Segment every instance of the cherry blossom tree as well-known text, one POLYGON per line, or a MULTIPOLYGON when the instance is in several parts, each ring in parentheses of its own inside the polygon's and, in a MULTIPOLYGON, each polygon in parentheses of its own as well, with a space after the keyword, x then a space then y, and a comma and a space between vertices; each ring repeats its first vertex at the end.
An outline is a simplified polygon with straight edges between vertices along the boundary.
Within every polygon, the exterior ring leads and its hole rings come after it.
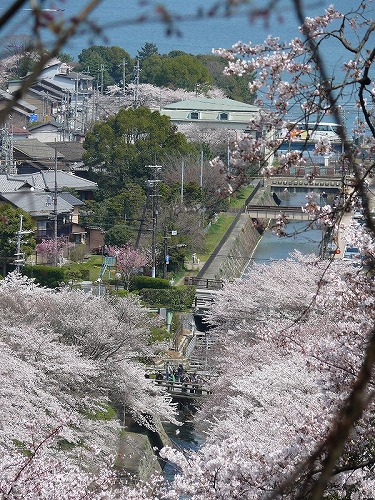
MULTIPOLYGON (((162 453, 181 468, 172 485, 141 485, 123 494, 128 498, 180 498, 184 495, 195 499, 226 498, 372 498, 374 489, 373 416, 375 342, 373 278, 347 264, 296 255, 288 261, 255 268, 249 282, 229 284, 219 294, 209 318, 216 340, 214 361, 220 376, 213 386, 214 395, 199 417, 207 432, 207 441, 200 451, 187 455, 166 448, 162 453)), ((63 441, 73 445, 73 449, 62 454, 54 441, 40 462, 49 465, 48 470, 39 468, 40 478, 13 489, 16 497, 26 496, 25 491, 43 495, 52 480, 59 481, 64 470, 69 493, 78 481, 74 466, 100 456, 104 489, 108 483, 104 464, 118 424, 90 422, 86 415, 107 403, 109 394, 129 405, 138 421, 149 422, 144 412, 146 408, 166 418, 172 415, 165 397, 140 376, 139 357, 147 354, 143 322, 149 317, 133 302, 110 302, 76 293, 55 294, 12 276, 0 286, 3 314, 1 355, 6 378, 14 389, 2 404, 3 413, 1 469, 8 484, 0 484, 7 496, 22 474, 21 452, 31 454, 64 423, 63 441), (13 394, 19 394, 20 422, 11 422, 13 394), (62 357, 60 343, 66 348, 62 357)), ((321 16, 309 17, 303 11, 304 2, 291 0, 301 24, 300 32, 291 42, 270 36, 260 45, 237 43, 231 50, 219 49, 217 54, 228 59, 227 74, 256 74, 249 89, 258 93, 259 115, 250 125, 259 132, 257 137, 239 139, 231 164, 237 168, 237 180, 232 177, 227 181, 241 183, 247 166, 260 161, 265 175, 282 173, 304 161, 301 154, 287 153, 273 162, 273 153, 293 131, 286 125, 292 112, 296 126, 331 116, 341 125, 340 136, 344 148, 343 163, 345 172, 352 171, 351 193, 339 206, 322 214, 328 225, 338 224, 343 212, 361 201, 365 224, 348 235, 362 248, 373 249, 375 227, 371 215, 366 180, 373 175, 373 160, 363 161, 344 127, 340 104, 353 97, 358 108, 357 135, 363 135, 370 152, 374 150, 373 85, 371 78, 375 54, 371 38, 375 29, 370 0, 356 0, 345 13, 330 6, 321 16), (348 52, 341 73, 330 74, 324 63, 324 48, 330 40, 348 52)), ((56 35, 53 49, 42 57, 0 117, 4 118, 47 61, 58 52, 96 2, 90 2, 90 7, 62 27, 35 8, 35 40, 41 43, 41 31, 48 29, 56 35)), ((230 14, 241 2, 224 1, 214 11, 203 9, 199 15, 230 14)), ((175 33, 174 20, 163 6, 158 5, 157 16, 165 21, 170 32, 175 33)), ((252 9, 253 18, 269 16, 271 8, 266 1, 252 9)), ((322 140, 315 151, 328 154, 332 145, 322 140)), ((30 466, 30 479, 40 463, 36 460, 30 466)), ((0 27, 7 22, 11 12, 0 18, 0 27)), ((81 483, 89 488, 89 477, 81 483)), ((345 175, 342 187, 349 187, 345 175)), ((97 494, 105 498, 105 489, 97 494)), ((12 8, 22 7, 22 0, 12 8)))
POLYGON ((148 337, 153 320, 137 300, 129 297, 106 299, 67 289, 58 292, 40 287, 30 279, 13 272, 0 282, 0 294, 2 306, 2 323, 0 329, 0 352, 2 371, 0 450, 1 490, 4 494, 12 490, 17 497, 40 490, 40 497, 44 498, 51 482, 56 485, 56 496, 66 497, 78 482, 82 482, 82 491, 100 485, 100 493, 114 483, 112 467, 118 451, 121 426, 114 409, 125 406, 126 410, 135 420, 151 429, 155 429, 155 418, 174 420, 174 409, 168 396, 144 376, 144 369, 138 359, 153 356, 162 346, 149 344, 148 337))
MULTIPOLYGON (((315 256, 303 256, 297 253, 291 259, 264 265, 255 265, 248 280, 229 284, 219 293, 209 316, 216 342, 212 355, 219 377, 213 385, 213 396, 196 418, 206 433, 206 444, 198 451, 187 455, 170 449, 163 450, 163 456, 175 462, 181 471, 173 483, 174 498, 184 494, 197 499, 224 498, 273 498, 282 493, 288 498, 305 498, 314 490, 316 478, 322 472, 328 453, 320 444, 329 439, 331 426, 335 428, 341 411, 346 405, 361 369, 364 350, 372 333, 374 318, 374 302, 369 281, 344 262, 333 262, 329 267, 315 256)), ((334 468, 325 490, 326 495, 341 497, 351 492, 353 498, 371 497, 374 486, 372 471, 375 458, 372 452, 373 378, 365 393, 368 406, 356 423, 334 468)))
POLYGON ((51 264, 55 263, 61 263, 64 254, 64 250, 69 247, 69 242, 63 237, 58 237, 55 239, 43 239, 36 247, 36 252, 44 258, 46 259, 47 263, 51 264))
MULTIPOLYGON (((207 433, 207 441, 200 451, 187 455, 168 449, 162 454, 176 463, 180 470, 170 490, 170 499, 185 496, 197 499, 222 498, 370 498, 375 488, 372 475, 374 456, 372 448, 373 374, 375 356, 373 276, 359 273, 349 264, 296 255, 292 261, 256 268, 247 282, 230 285, 220 292, 209 316, 217 348, 213 353, 219 378, 213 387, 215 395, 199 416, 207 433)), ((331 6, 320 16, 308 18, 303 11, 303 2, 292 1, 301 24, 300 35, 289 42, 270 36, 263 44, 255 45, 238 43, 229 50, 221 49, 215 52, 228 60, 227 73, 239 75, 257 72, 250 89, 258 94, 259 115, 250 125, 259 132, 256 138, 246 137, 238 142, 232 161, 236 167, 239 180, 232 178, 227 181, 241 183, 248 164, 260 162, 264 175, 288 172, 289 166, 305 162, 302 153, 290 152, 272 161, 273 154, 292 131, 285 126, 292 113, 295 125, 319 121, 328 116, 340 124, 340 139, 344 147, 342 186, 350 192, 336 207, 318 207, 311 196, 305 209, 329 227, 338 227, 343 213, 360 203, 364 214, 364 224, 349 231, 346 237, 365 251, 372 252, 375 233, 374 223, 370 213, 367 179, 373 175, 373 161, 363 161, 345 128, 340 104, 353 97, 358 107, 357 135, 364 135, 367 146, 374 148, 373 105, 374 88, 370 77, 375 53, 370 40, 375 27, 367 0, 356 2, 344 13, 331 6), (330 74, 324 63, 324 47, 331 42, 347 51, 348 59, 342 66, 342 73, 330 74)), ((317 154, 330 153, 331 143, 321 140, 316 146, 317 154)), ((254 12, 268 15, 267 9, 254 12)))
POLYGON ((136 271, 148 264, 150 260, 148 252, 144 251, 140 249, 133 248, 130 244, 126 246, 112 246, 108 247, 108 252, 110 256, 114 256, 116 259, 116 265, 122 276, 126 285, 127 291, 129 288, 132 273, 133 274, 136 271))

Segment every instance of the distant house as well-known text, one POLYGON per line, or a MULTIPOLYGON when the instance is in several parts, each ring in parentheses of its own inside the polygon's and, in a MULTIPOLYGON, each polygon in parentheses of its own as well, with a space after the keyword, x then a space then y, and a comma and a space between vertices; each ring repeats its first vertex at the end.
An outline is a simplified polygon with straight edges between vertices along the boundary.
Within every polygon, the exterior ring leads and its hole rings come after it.
POLYGON ((30 187, 26 190, 24 185, 23 189, 11 192, 4 192, 0 193, 0 204, 9 204, 15 208, 19 208, 29 213, 34 220, 36 225, 36 231, 35 236, 38 242, 42 239, 51 238, 54 236, 55 214, 56 214, 58 236, 64 236, 70 241, 77 243, 83 243, 86 232, 82 227, 78 225, 78 217, 79 207, 85 204, 81 201, 68 193, 58 193, 56 197, 57 201, 55 209, 54 197, 53 193, 38 191, 30 187))
POLYGON ((61 140, 61 136, 62 132, 61 125, 57 124, 54 120, 50 122, 47 122, 38 124, 29 128, 30 133, 32 137, 44 143, 53 141, 57 141, 61 140))
MULTIPOLYGON (((19 139, 15 135, 13 142, 13 157, 17 165, 17 173, 22 174, 29 174, 43 170, 54 169, 57 162, 57 170, 72 172, 85 170, 82 158, 84 151, 82 143, 62 141, 42 142, 30 135, 28 139, 19 139)), ((43 130, 47 124, 44 124, 39 127, 43 130)), ((91 183, 92 187, 96 183, 91 183)), ((48 134, 48 126, 46 129, 48 134)))
POLYGON ((235 130, 251 133, 249 125, 250 121, 259 113, 259 107, 230 99, 222 98, 198 98, 172 103, 164 106, 159 113, 169 116, 172 123, 179 127, 188 124, 194 124, 201 128, 235 130))
POLYGON ((68 190, 76 193, 78 198, 83 201, 92 199, 94 191, 98 188, 97 184, 94 182, 75 175, 70 172, 66 172, 58 170, 57 169, 56 174, 54 170, 44 170, 35 172, 13 175, 11 179, 19 179, 30 185, 36 190, 44 190, 49 192, 53 192, 55 188, 55 178, 58 192, 68 190))
POLYGON ((74 141, 56 141, 45 143, 52 148, 56 150, 64 156, 60 160, 60 168, 65 171, 70 171, 74 172, 83 170, 85 171, 88 169, 84 165, 82 157, 85 151, 82 143, 74 141))
MULTIPOLYGON (((37 124, 54 121, 60 125, 61 133, 59 140, 79 140, 81 136, 76 136, 75 132, 83 132, 87 118, 87 99, 93 94, 93 77, 79 72, 73 71, 70 66, 57 60, 53 60, 47 67, 43 69, 37 80, 33 83, 30 89, 25 93, 25 99, 32 103, 37 124)), ((12 94, 20 87, 22 80, 12 80, 8 82, 8 91, 12 94)))
POLYGON ((39 240, 54 237, 56 219, 58 236, 64 236, 69 241, 77 244, 86 243, 90 249, 103 244, 103 232, 97 228, 89 228, 80 223, 79 214, 80 208, 85 205, 83 200, 92 195, 92 191, 97 188, 96 184, 68 173, 56 171, 56 191, 55 187, 55 171, 42 171, 33 174, 25 175, 14 175, 0 174, 0 204, 9 204, 16 208, 20 208, 29 213, 35 221, 37 230, 35 236, 38 242, 39 240), (79 195, 77 197, 65 189, 71 189, 79 195))
MULTIPOLYGON (((20 99, 14 107, 13 105, 12 111, 8 117, 5 121, 9 126, 11 125, 18 128, 27 127, 30 121, 30 117, 34 114, 36 110, 35 106, 25 101, 20 99)), ((8 103, 12 100, 13 96, 8 92, 0 90, 0 110, 5 108, 8 103)))
MULTIPOLYGON (((38 90, 30 86, 25 92, 23 98, 26 102, 35 107, 30 123, 38 124, 59 119, 67 109, 67 98, 64 92, 59 92, 58 95, 54 95, 46 90, 38 90)), ((12 89, 14 84, 15 88, 18 88, 20 80, 14 80, 8 83, 8 88, 12 89)))
MULTIPOLYGON (((20 173, 38 171, 41 169, 45 169, 54 168, 55 164, 55 150, 47 145, 32 137, 27 139, 15 139, 13 145, 13 157, 17 164, 17 171, 20 173)), ((58 161, 64 157, 61 153, 57 153, 57 159, 58 161)))

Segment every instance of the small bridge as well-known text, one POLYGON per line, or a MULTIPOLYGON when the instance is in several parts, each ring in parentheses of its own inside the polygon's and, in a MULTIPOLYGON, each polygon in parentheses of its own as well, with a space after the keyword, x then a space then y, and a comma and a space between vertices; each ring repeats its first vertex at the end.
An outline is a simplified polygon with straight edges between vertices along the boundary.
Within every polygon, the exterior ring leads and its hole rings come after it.
POLYGON ((173 398, 180 399, 187 399, 194 400, 203 398, 208 396, 212 394, 211 388, 204 387, 201 383, 197 382, 193 382, 181 383, 164 380, 155 380, 155 384, 164 387, 167 391, 173 398))
POLYGON ((246 208, 246 213, 250 215, 250 217, 260 219, 276 219, 280 217, 280 214, 283 214, 289 220, 311 220, 311 216, 307 213, 303 211, 301 207, 292 207, 270 206, 248 205, 246 208))
MULTIPOLYGON (((306 189, 320 191, 339 191, 342 187, 342 176, 325 176, 327 177, 319 176, 300 176, 293 175, 289 176, 274 176, 267 179, 267 185, 271 186, 271 190, 275 188, 283 189, 287 188, 291 188, 304 190, 306 189)), ((347 178, 346 182, 351 181, 347 178)))

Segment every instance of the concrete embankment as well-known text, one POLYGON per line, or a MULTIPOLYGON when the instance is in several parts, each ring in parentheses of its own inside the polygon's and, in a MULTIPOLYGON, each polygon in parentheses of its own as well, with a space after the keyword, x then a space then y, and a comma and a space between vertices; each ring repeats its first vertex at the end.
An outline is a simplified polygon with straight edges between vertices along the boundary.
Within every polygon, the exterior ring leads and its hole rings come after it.
POLYGON ((244 206, 239 212, 234 222, 222 239, 216 249, 197 275, 198 279, 230 279, 237 278, 241 276, 261 236, 254 224, 253 220, 245 211, 246 205, 251 202, 261 204, 265 201, 264 196, 269 200, 269 195, 258 182, 253 192, 246 201, 244 206))
POLYGON ((255 228, 252 219, 246 214, 242 214, 236 225, 226 239, 215 258, 202 275, 206 279, 233 279, 241 276, 260 237, 259 233, 255 228))

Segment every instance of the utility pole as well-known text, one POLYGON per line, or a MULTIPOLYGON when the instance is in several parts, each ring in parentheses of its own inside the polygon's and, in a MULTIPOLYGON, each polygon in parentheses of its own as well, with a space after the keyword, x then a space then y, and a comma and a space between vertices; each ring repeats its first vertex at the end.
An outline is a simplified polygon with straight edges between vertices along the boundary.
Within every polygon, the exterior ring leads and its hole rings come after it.
POLYGON ((126 92, 126 61, 124 57, 122 64, 123 76, 122 75, 123 81, 123 95, 125 98, 126 92))
POLYGON ((100 92, 102 96, 103 95, 104 79, 104 66, 102 63, 100 67, 101 83, 101 87, 100 85, 101 90, 100 92))
POLYGON ((13 263, 16 266, 17 272, 20 272, 20 268, 25 265, 25 256, 23 252, 21 252, 21 246, 22 236, 26 234, 29 234, 33 232, 32 230, 23 230, 23 215, 20 215, 20 227, 18 232, 17 233, 17 249, 13 263))
POLYGON ((203 185, 203 170, 204 154, 203 150, 201 150, 200 155, 200 186, 202 189, 203 185))
POLYGON ((134 108, 138 108, 139 104, 139 100, 138 102, 139 96, 138 94, 139 90, 139 84, 140 70, 139 59, 137 59, 137 61, 136 65, 134 69, 135 74, 134 81, 135 85, 134 92, 134 108))
POLYGON ((172 235, 173 236, 177 235, 177 231, 176 230, 168 231, 167 226, 164 226, 164 238, 163 236, 164 244, 164 258, 163 275, 163 279, 167 279, 168 264, 170 263, 170 257, 168 253, 168 234, 172 235))
POLYGON ((180 197, 180 202, 181 206, 183 205, 184 197, 184 161, 182 161, 181 168, 181 180, 180 197))
POLYGON ((55 153, 54 176, 54 197, 53 201, 54 205, 54 256, 54 264, 56 268, 57 266, 57 255, 58 221, 57 198, 57 150, 56 139, 55 142, 55 153))
POLYGON ((154 279, 156 276, 156 233, 157 227, 158 205, 158 186, 160 181, 157 177, 157 175, 160 171, 162 167, 158 165, 149 165, 146 167, 153 170, 152 180, 149 181, 152 188, 152 250, 152 271, 151 275, 154 279))
POLYGON ((1 145, 0 158, 2 161, 0 162, 1 166, 1 171, 2 171, 10 175, 17 174, 16 163, 14 162, 13 151, 13 145, 14 139, 13 134, 13 130, 10 132, 7 124, 4 124, 4 126, 1 130, 1 145))
POLYGON ((24 265, 25 260, 24 259, 24 254, 20 252, 21 248, 21 240, 23 232, 23 215, 20 215, 20 228, 17 234, 17 251, 15 255, 16 259, 15 257, 14 263, 16 267, 17 272, 20 272, 20 267, 24 265))
POLYGON ((167 273, 169 261, 168 248, 168 233, 167 226, 164 226, 164 259, 163 274, 163 278, 166 279, 167 279, 167 273))

